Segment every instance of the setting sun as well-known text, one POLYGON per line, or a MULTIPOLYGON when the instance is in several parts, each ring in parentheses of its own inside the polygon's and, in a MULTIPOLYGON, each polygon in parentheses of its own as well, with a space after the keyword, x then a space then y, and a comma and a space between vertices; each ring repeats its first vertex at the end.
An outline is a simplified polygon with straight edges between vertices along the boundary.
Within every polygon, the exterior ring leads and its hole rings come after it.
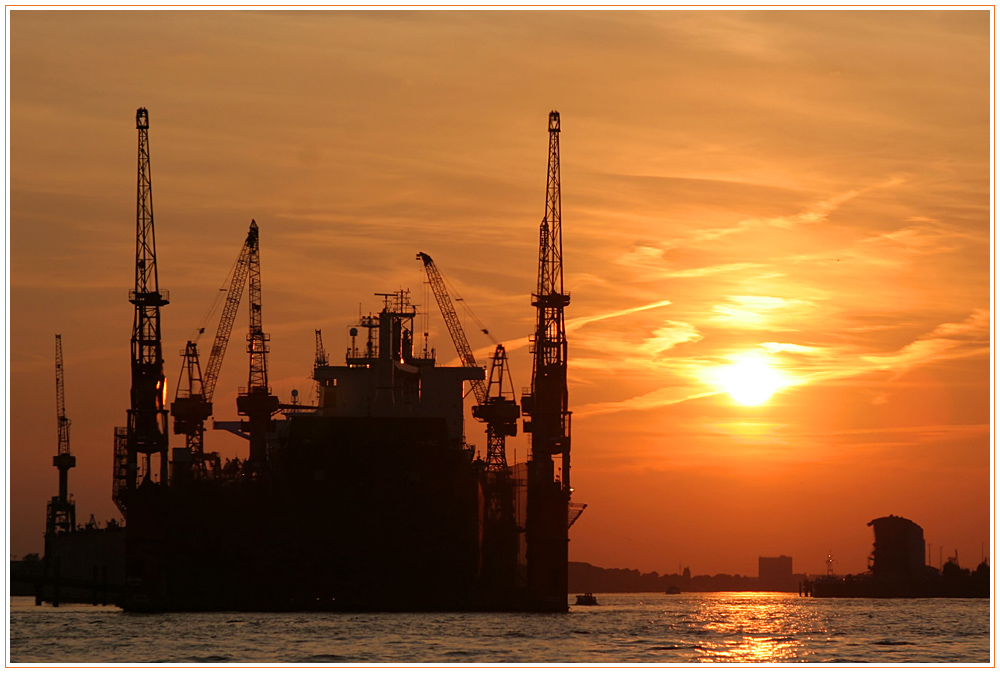
POLYGON ((721 379, 726 390, 732 398, 741 404, 751 406, 760 404, 768 400, 779 386, 778 374, 766 363, 758 357, 746 356, 722 372, 721 379))

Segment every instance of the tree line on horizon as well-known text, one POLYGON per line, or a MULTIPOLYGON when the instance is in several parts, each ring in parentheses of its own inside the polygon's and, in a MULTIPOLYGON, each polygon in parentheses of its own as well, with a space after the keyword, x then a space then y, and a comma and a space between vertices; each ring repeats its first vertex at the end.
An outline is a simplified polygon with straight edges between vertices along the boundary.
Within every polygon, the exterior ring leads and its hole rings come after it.
POLYGON ((603 568, 584 562, 571 562, 568 571, 569 589, 571 593, 583 592, 600 593, 662 593, 672 589, 678 589, 683 592, 741 591, 778 591, 797 592, 800 584, 807 576, 803 574, 793 574, 786 581, 776 584, 761 585, 759 577, 723 574, 692 576, 689 568, 684 568, 682 573, 661 575, 657 572, 643 573, 635 569, 603 568))

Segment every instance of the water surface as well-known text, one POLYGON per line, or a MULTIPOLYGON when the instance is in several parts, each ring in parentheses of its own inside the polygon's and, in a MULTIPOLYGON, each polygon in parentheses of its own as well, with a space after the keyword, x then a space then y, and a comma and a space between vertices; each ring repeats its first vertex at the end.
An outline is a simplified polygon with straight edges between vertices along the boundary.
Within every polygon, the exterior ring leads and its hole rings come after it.
POLYGON ((573 606, 568 614, 551 615, 495 613, 351 614, 327 613, 180 613, 153 615, 124 614, 118 608, 85 605, 35 606, 32 598, 13 597, 10 606, 10 662, 83 663, 95 662, 228 663, 274 662, 287 663, 675 663, 991 663, 990 599, 815 599, 787 593, 735 593, 598 594, 599 606, 573 606))

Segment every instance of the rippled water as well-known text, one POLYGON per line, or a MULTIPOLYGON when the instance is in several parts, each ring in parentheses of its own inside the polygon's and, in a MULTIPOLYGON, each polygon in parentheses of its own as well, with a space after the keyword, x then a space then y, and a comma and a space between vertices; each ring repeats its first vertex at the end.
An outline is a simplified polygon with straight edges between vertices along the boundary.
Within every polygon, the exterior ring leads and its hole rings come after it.
POLYGON ((414 663, 418 662, 627 663, 839 662, 992 663, 989 599, 819 599, 779 593, 694 593, 677 595, 643 594, 601 594, 598 606, 572 608, 569 614, 553 615, 478 613, 382 614, 280 613, 216 613, 141 615, 124 614, 115 608, 77 605, 35 607, 32 598, 11 599, 9 654, 12 663, 153 662, 414 663))

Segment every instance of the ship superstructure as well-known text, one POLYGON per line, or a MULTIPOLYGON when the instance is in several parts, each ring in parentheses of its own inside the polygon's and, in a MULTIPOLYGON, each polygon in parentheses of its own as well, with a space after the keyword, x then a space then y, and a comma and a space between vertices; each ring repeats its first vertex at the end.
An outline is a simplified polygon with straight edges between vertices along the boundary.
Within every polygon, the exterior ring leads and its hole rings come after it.
POLYGON ((316 413, 318 417, 437 418, 444 420, 448 441, 457 448, 463 442, 463 390, 465 381, 482 381, 485 377, 484 369, 477 367, 438 367, 432 352, 415 353, 413 321, 417 314, 416 308, 410 303, 408 291, 401 291, 380 294, 383 300, 382 310, 361 318, 360 325, 351 328, 351 343, 342 366, 321 365, 314 369, 314 376, 319 385, 319 407, 316 413))

